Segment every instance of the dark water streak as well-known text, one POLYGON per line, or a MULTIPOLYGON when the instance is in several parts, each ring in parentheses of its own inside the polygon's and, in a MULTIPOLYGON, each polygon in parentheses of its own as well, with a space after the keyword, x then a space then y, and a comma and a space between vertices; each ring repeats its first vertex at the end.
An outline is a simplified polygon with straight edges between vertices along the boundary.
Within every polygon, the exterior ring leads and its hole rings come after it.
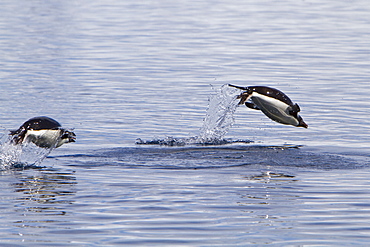
POLYGON ((53 158, 65 160, 75 160, 77 166, 103 166, 107 165, 112 166, 121 166, 129 168, 174 169, 201 169, 224 168, 238 166, 258 165, 278 167, 290 167, 331 170, 332 169, 351 169, 367 167, 368 163, 363 160, 340 155, 328 154, 323 154, 306 151, 300 145, 292 145, 270 146, 249 144, 245 145, 230 144, 221 146, 198 146, 176 147, 148 147, 116 148, 105 150, 97 150, 89 154, 80 154, 57 156, 53 156, 53 158))

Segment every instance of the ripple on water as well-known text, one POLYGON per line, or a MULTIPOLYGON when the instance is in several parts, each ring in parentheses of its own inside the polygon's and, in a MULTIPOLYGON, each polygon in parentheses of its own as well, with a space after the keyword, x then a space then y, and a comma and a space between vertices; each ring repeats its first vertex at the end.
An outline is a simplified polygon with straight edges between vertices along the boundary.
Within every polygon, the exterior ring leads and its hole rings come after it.
POLYGON ((64 160, 75 160, 76 165, 91 166, 97 166, 114 165, 126 167, 137 168, 188 169, 206 169, 256 165, 283 167, 281 166, 320 169, 347 169, 360 168, 365 166, 367 162, 338 155, 314 153, 305 150, 299 145, 280 145, 269 146, 250 144, 230 144, 218 146, 188 146, 176 147, 150 146, 128 147, 97 150, 89 154, 79 154, 60 156, 55 157, 64 160))

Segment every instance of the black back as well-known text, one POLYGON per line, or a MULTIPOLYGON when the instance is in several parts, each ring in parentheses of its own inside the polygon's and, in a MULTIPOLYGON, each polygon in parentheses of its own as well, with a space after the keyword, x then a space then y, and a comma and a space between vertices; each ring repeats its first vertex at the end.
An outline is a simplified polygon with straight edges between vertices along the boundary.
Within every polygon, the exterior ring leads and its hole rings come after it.
POLYGON ((28 130, 32 130, 53 129, 57 129, 61 127, 61 125, 55 120, 48 117, 42 116, 40 117, 35 117, 28 120, 18 129, 14 131, 10 131, 10 135, 14 135, 13 141, 17 144, 21 143, 26 135, 26 131, 28 130))
POLYGON ((280 91, 280 90, 268 87, 262 86, 251 86, 253 87, 248 87, 252 92, 256 92, 263 95, 277 99, 287 104, 288 105, 293 106, 293 102, 291 100, 287 95, 280 91))
POLYGON ((23 128, 26 130, 33 130, 52 129, 57 129, 62 126, 55 120, 48 117, 47 117, 41 116, 43 117, 35 117, 28 120, 19 128, 23 128))

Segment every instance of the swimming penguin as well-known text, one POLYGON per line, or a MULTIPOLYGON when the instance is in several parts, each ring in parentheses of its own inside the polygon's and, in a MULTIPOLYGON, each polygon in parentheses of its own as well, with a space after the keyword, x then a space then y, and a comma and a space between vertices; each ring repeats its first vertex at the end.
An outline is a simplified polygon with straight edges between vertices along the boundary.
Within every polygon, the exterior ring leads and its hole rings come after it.
POLYGON ((61 125, 57 121, 53 119, 48 117, 43 116, 41 117, 35 117, 30 119, 23 124, 19 129, 9 132, 12 137, 12 143, 17 144, 21 144, 31 142, 38 146, 42 148, 55 148, 59 147, 65 143, 75 142, 76 136, 74 132, 61 128, 61 125))
POLYGON ((268 87, 262 86, 241 87, 229 84, 229 86, 234 87, 240 89, 244 91, 238 97, 240 100, 239 105, 244 104, 248 107, 252 109, 260 110, 268 117, 272 120, 283 124, 292 125, 297 127, 301 127, 308 128, 308 126, 298 114, 300 112, 300 108, 298 104, 294 104, 289 97, 282 92, 276 89, 268 87))

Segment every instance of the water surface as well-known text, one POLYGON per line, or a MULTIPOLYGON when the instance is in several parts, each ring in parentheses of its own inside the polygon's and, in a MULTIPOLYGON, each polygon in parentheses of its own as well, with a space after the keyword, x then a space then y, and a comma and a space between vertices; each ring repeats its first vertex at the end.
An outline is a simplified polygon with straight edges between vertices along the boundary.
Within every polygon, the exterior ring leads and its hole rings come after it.
POLYGON ((6 139, 7 130, 17 128, 30 117, 46 115, 56 119, 66 128, 74 128, 78 141, 53 150, 38 166, 24 169, 3 169, 1 173, 0 244, 12 246, 105 246, 124 245, 147 246, 229 246, 264 245, 281 246, 322 245, 331 246, 367 245, 370 237, 369 192, 369 123, 369 72, 370 8, 366 1, 343 2, 329 1, 247 1, 243 3, 226 1, 155 2, 151 1, 62 1, 28 1, 4 1, 0 13, 0 68, 1 136, 6 139), (232 143, 211 146, 186 143, 181 146, 135 144, 139 138, 144 141, 183 140, 202 135, 212 97, 223 85, 229 83, 242 86, 263 85, 278 88, 300 105, 308 129, 282 125, 271 121, 260 112, 241 107, 236 108, 229 120, 229 128, 216 132, 232 143))

